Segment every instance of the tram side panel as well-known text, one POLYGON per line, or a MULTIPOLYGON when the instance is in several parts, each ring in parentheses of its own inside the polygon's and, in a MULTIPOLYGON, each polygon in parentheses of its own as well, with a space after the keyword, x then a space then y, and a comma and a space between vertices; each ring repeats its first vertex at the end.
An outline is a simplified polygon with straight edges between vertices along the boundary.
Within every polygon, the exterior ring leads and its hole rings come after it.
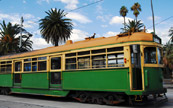
POLYGON ((129 87, 129 79, 128 74, 129 70, 128 68, 124 68, 122 69, 114 69, 96 70, 92 70, 74 71, 67 71, 63 72, 63 89, 66 90, 75 90, 92 91, 112 91, 123 92, 128 91, 129 87))
POLYGON ((0 87, 12 87, 13 85, 13 77, 11 73, 7 74, 0 74, 0 87))

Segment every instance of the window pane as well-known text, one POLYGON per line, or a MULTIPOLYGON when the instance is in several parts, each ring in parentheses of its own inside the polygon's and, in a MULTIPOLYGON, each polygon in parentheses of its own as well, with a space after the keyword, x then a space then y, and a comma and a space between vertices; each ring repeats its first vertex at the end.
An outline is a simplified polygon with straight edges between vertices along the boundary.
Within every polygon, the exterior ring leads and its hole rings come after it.
POLYGON ((161 64, 163 63, 163 59, 162 55, 161 50, 160 48, 157 48, 158 59, 158 63, 161 64))
POLYGON ((31 58, 27 59, 24 59, 24 63, 26 61, 31 61, 31 58))
POLYGON ((76 63, 76 58, 69 58, 71 59, 66 59, 66 63, 76 63))
POLYGON ((108 48, 107 50, 108 52, 119 51, 123 51, 123 47, 115 47, 113 48, 108 48))
POLYGON ((38 60, 46 60, 48 58, 46 57, 39 57, 38 60))
POLYGON ((90 57, 79 57, 78 60, 78 67, 79 69, 83 69, 90 68, 90 57))
POLYGON ((32 71, 37 71, 37 62, 32 62, 32 71))
POLYGON ((101 49, 97 50, 92 50, 92 54, 101 53, 105 53, 105 49, 101 49))
POLYGON ((5 73, 5 65, 1 65, 1 73, 5 73))
POLYGON ((51 84, 61 84, 61 72, 51 72, 51 84))
POLYGON ((85 55, 90 54, 90 51, 85 51, 81 52, 78 52, 78 55, 85 55))
POLYGON ((14 74, 14 83, 21 83, 21 74, 14 74))
POLYGON ((31 63, 24 63, 24 71, 31 71, 31 63))
POLYGON ((76 69, 76 64, 66 64, 66 69, 76 69))
POLYGON ((144 55, 145 61, 144 59, 145 63, 157 64, 155 63, 157 63, 156 60, 156 48, 154 47, 146 47, 144 50, 144 55))
POLYGON ((7 65, 6 67, 6 71, 9 72, 13 71, 12 70, 12 65, 7 65))
POLYGON ((36 58, 32 58, 32 61, 36 61, 38 59, 36 58))
POLYGON ((65 57, 69 57, 76 56, 76 53, 70 53, 65 55, 67 56, 65 57))
POLYGON ((15 62, 15 69, 16 73, 17 71, 21 71, 22 69, 22 62, 15 62))
POLYGON ((51 58, 51 69, 53 70, 57 69, 61 69, 61 57, 53 57, 55 58, 51 58))
POLYGON ((95 68, 105 68, 106 66, 106 58, 105 60, 106 56, 107 55, 99 55, 97 56, 93 56, 92 59, 92 67, 95 68))
POLYGON ((47 66, 46 61, 39 61, 38 64, 38 71, 46 70, 47 68, 47 66))

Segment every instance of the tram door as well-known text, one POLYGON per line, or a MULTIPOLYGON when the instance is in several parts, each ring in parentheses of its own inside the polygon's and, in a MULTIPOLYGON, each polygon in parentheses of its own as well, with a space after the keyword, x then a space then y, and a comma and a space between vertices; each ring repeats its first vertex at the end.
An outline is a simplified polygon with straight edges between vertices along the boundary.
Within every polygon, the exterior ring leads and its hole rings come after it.
POLYGON ((61 78, 62 72, 62 57, 60 56, 54 56, 50 57, 50 88, 61 88, 61 84, 62 80, 61 82, 62 76, 61 78))
POLYGON ((132 68, 131 67, 132 71, 132 77, 131 75, 132 81, 132 90, 142 90, 142 77, 141 62, 141 58, 140 45, 132 45, 130 46, 131 52, 131 62, 132 66, 131 64, 132 68))
POLYGON ((14 86, 19 87, 21 86, 22 75, 21 71, 22 73, 22 61, 14 61, 14 69, 13 78, 14 86))

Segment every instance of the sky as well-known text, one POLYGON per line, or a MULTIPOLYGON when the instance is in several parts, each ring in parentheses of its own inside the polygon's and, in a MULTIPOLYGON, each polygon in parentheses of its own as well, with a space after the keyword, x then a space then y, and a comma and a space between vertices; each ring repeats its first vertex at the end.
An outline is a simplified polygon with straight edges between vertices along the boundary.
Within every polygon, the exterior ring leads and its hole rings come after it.
MULTIPOLYGON (((31 39, 33 42, 33 50, 49 47, 53 45, 45 41, 41 36, 39 26, 39 20, 43 18, 48 14, 44 12, 55 8, 64 10, 67 14, 66 17, 72 19, 73 27, 72 33, 70 39, 74 41, 84 40, 84 38, 91 36, 96 32, 96 37, 103 37, 114 36, 118 34, 122 31, 121 28, 123 28, 123 19, 119 13, 121 6, 126 6, 129 11, 126 17, 126 21, 135 19, 135 17, 130 9, 130 8, 134 3, 138 2, 141 6, 142 10, 137 18, 142 21, 146 27, 148 33, 152 32, 152 17, 150 0, 0 0, 0 24, 5 19, 6 23, 10 22, 13 24, 20 24, 20 19, 23 15, 24 21, 23 25, 25 29, 29 32, 33 34, 33 36, 31 39), (100 2, 90 5, 86 7, 75 10, 74 9, 85 6, 92 3, 97 1, 101 1, 100 2)), ((165 44, 169 39, 169 31, 170 27, 173 27, 173 14, 172 12, 173 8, 172 3, 173 5, 173 0, 159 0, 153 0, 156 28, 156 34, 162 39, 162 43, 165 44)))

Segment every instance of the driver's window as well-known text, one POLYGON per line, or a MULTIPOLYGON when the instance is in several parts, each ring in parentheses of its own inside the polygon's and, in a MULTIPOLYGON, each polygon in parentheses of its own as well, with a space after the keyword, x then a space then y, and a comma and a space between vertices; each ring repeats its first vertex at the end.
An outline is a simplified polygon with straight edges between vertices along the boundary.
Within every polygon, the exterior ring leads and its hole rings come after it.
POLYGON ((147 64, 157 64, 156 57, 156 47, 146 47, 144 50, 144 62, 147 64))

